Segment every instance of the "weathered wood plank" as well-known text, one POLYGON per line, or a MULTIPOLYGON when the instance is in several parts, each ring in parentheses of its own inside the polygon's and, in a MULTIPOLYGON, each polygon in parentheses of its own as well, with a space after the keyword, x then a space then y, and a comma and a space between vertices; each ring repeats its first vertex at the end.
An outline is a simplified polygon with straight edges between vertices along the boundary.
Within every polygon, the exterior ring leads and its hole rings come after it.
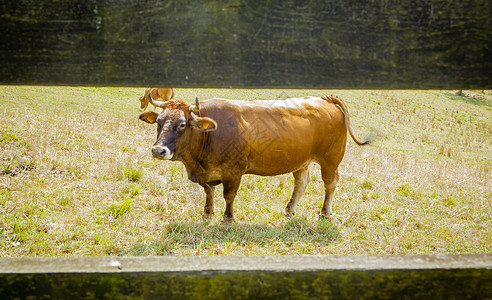
POLYGON ((0 27, 2 31, 0 46, 0 84, 46 84, 213 87, 257 87, 382 88, 492 88, 492 3, 486 0, 450 1, 435 0, 363 1, 356 0, 300 1, 285 0, 275 1, 224 0, 208 1, 191 0, 183 1, 101 1, 4 0, 1 4, 0 27))
POLYGON ((0 295, 2 299, 54 298, 81 299, 125 299, 129 298, 150 299, 162 298, 173 299, 329 299, 484 299, 492 297, 492 255, 430 255, 426 256, 301 256, 251 257, 132 257, 48 258, 0 258, 0 295))

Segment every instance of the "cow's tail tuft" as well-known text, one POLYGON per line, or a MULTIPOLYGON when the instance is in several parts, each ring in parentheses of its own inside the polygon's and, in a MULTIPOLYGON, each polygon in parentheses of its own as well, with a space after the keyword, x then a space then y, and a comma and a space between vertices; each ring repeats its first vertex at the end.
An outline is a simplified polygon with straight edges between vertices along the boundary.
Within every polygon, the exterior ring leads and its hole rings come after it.
POLYGON ((366 145, 370 143, 374 138, 374 136, 370 136, 360 141, 354 135, 350 125, 350 120, 348 108, 344 101, 337 96, 333 95, 325 95, 320 97, 322 98, 322 99, 331 103, 333 103, 339 106, 342 111, 344 115, 346 127, 351 137, 357 145, 366 145))

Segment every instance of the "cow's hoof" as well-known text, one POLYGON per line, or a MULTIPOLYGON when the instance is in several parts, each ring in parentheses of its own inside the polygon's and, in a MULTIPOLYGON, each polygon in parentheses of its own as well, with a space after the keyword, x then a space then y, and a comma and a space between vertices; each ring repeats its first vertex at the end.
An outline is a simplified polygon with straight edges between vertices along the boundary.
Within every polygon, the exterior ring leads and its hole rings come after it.
POLYGON ((330 221, 330 216, 328 215, 320 214, 319 216, 319 220, 322 221, 327 220, 325 221, 330 221))
POLYGON ((208 220, 212 218, 214 214, 212 213, 205 213, 201 216, 205 219, 208 220))
POLYGON ((208 214, 210 215, 204 215, 206 214, 202 215, 202 220, 203 224, 210 224, 212 220, 212 215, 208 214))
POLYGON ((285 216, 289 218, 294 216, 295 214, 295 212, 287 212, 286 210, 285 215, 285 216))
POLYGON ((224 217, 222 221, 220 222, 223 224, 231 224, 235 222, 234 218, 224 217))

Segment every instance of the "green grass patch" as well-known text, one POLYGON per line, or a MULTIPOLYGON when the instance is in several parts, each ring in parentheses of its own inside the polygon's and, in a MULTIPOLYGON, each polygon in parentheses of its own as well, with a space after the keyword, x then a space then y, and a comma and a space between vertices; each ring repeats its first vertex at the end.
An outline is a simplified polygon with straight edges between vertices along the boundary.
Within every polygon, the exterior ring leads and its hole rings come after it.
POLYGON ((129 212, 130 212, 132 203, 131 199, 126 199, 122 201, 117 203, 111 203, 109 207, 111 214, 116 218, 118 218, 129 212))
POLYGON ((400 195, 404 197, 408 197, 413 193, 411 188, 410 185, 406 184, 401 184, 403 185, 399 185, 396 189, 396 192, 400 195))
POLYGON ((140 180, 143 176, 143 172, 140 169, 136 168, 128 167, 123 169, 123 173, 124 177, 133 182, 136 182, 140 180))
POLYGON ((2 136, 0 136, 0 141, 17 141, 20 139, 13 133, 6 133, 2 134, 2 136))

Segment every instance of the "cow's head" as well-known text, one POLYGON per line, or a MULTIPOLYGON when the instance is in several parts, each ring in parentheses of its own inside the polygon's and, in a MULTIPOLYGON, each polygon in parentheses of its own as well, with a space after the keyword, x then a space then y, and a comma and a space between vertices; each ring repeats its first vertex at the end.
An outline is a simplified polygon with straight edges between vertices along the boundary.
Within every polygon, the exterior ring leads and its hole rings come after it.
POLYGON ((139 99, 141 103, 141 109, 145 109, 148 105, 148 101, 145 98, 145 94, 143 97, 142 95, 139 99))
POLYGON ((151 92, 151 88, 147 88, 143 96, 142 95, 139 99, 141 103, 141 109, 146 109, 149 104, 149 100, 147 95, 151 92))
POLYGON ((180 151, 185 151, 192 141, 192 132, 197 130, 204 132, 215 131, 217 128, 217 123, 212 119, 208 117, 199 117, 193 113, 201 109, 197 97, 195 105, 190 105, 182 101, 176 100, 171 100, 163 102, 153 100, 149 92, 148 96, 151 103, 162 108, 163 112, 159 114, 152 111, 143 112, 139 117, 143 121, 152 124, 157 122, 157 139, 152 148, 152 156, 159 159, 176 159, 175 153, 180 151))

